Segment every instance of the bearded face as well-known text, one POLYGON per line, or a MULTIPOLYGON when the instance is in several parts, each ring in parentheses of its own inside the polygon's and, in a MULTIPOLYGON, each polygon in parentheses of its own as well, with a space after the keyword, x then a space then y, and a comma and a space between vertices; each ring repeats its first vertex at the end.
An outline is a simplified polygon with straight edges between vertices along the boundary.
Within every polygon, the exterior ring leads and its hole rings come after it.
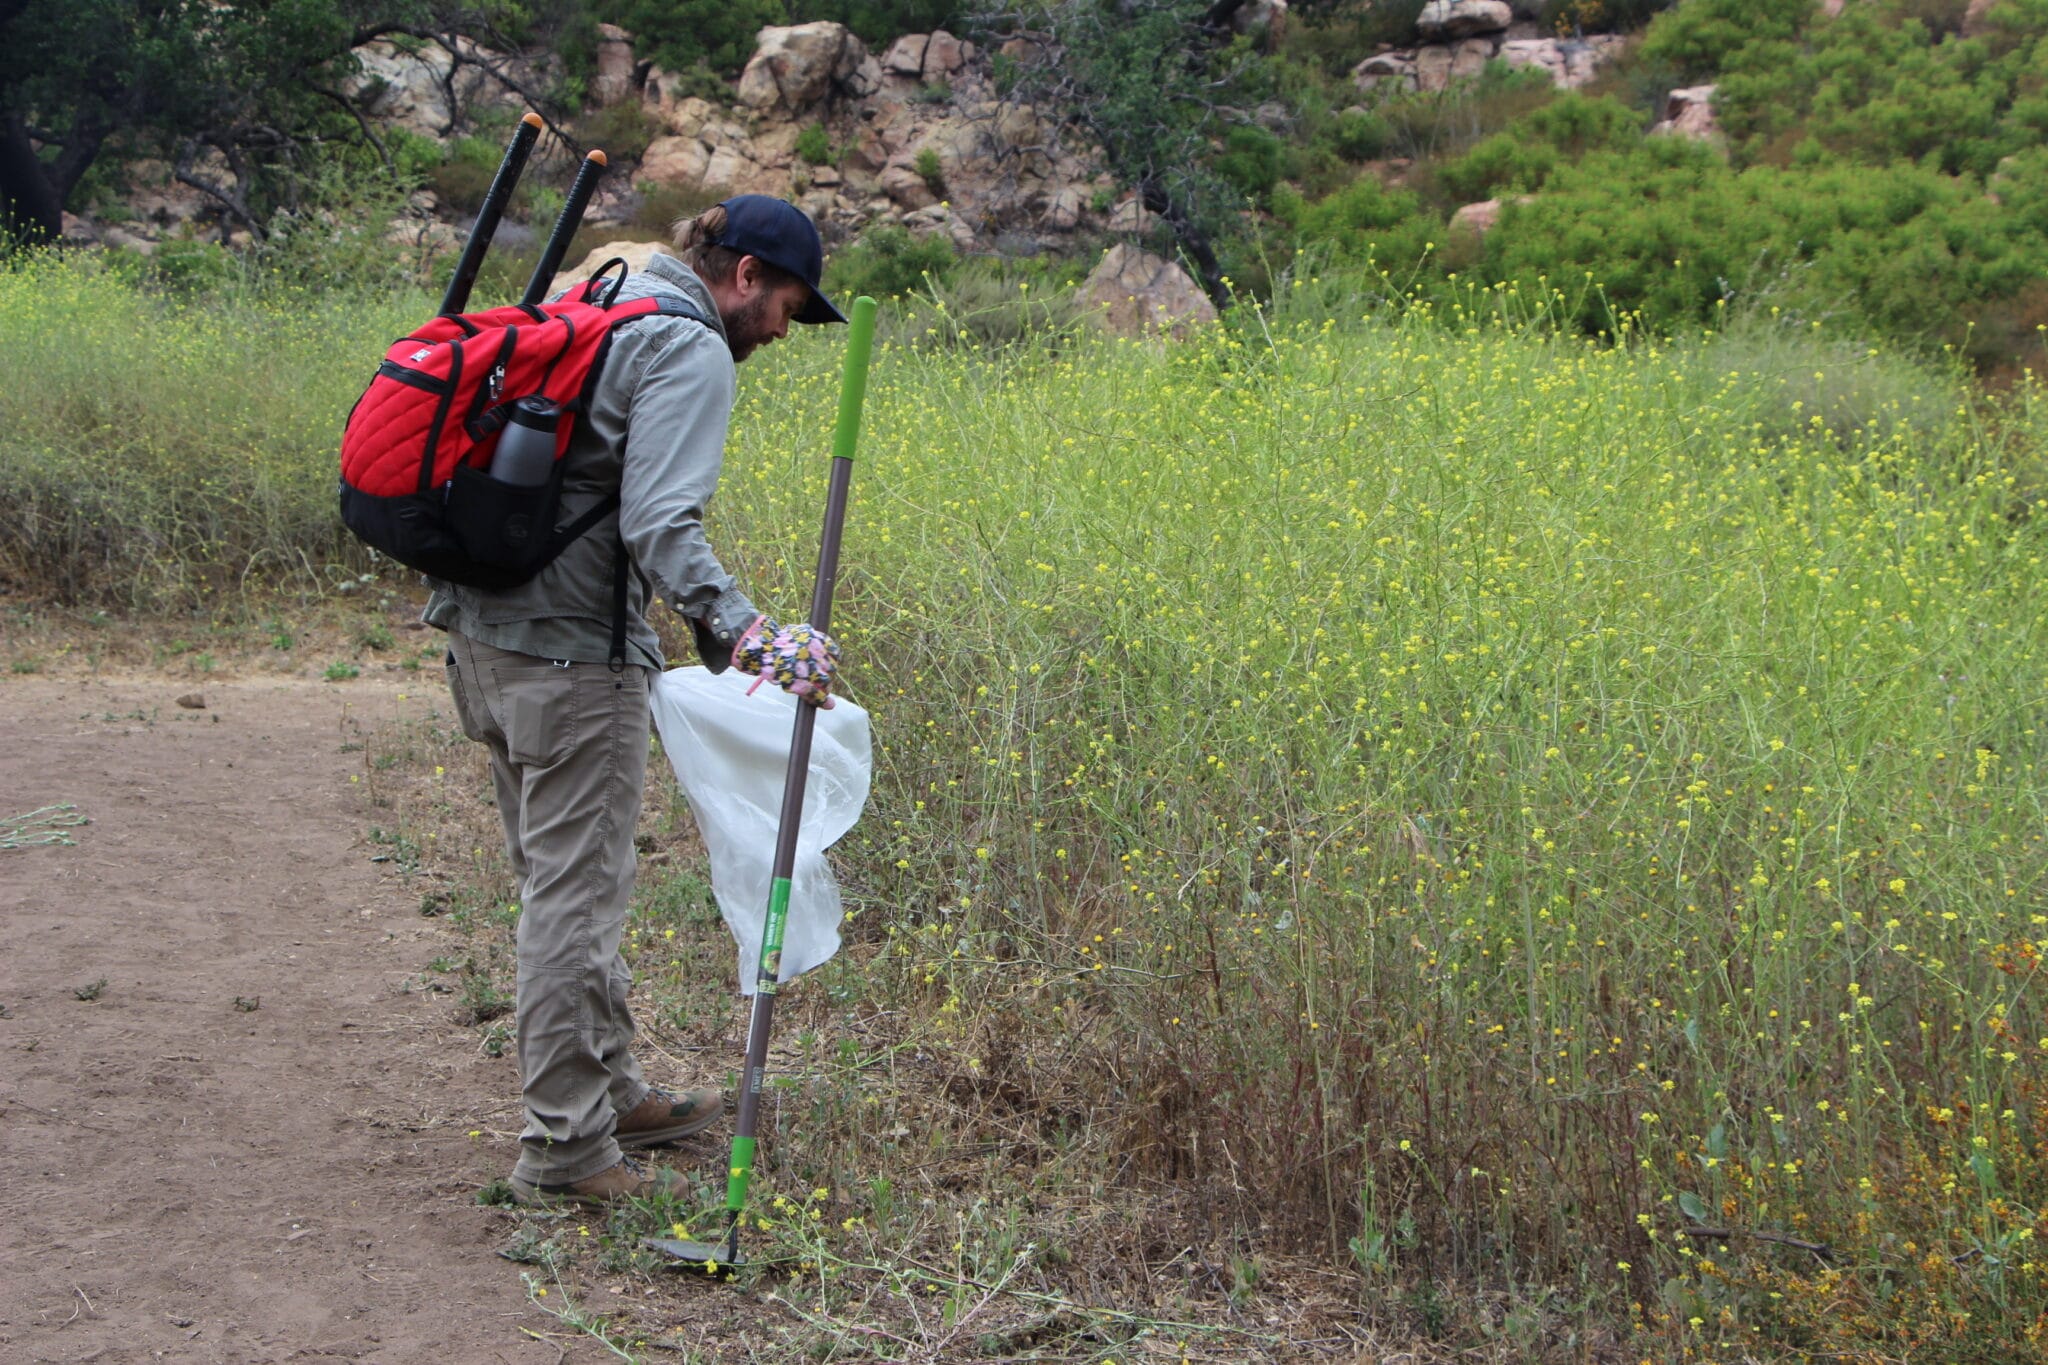
POLYGON ((785 280, 775 285, 762 287, 727 312, 722 313, 729 348, 736 364, 744 361, 758 348, 785 336, 792 320, 808 301, 809 289, 801 281, 785 280))

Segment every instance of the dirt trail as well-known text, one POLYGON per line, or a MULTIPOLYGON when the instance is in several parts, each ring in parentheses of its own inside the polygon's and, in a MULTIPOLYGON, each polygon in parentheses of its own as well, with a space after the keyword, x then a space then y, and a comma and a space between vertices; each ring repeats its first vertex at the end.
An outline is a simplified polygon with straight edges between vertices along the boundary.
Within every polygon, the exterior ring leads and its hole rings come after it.
POLYGON ((140 678, 82 681, 31 678, 0 681, 0 816, 70 801, 91 819, 73 846, 0 851, 0 1347, 5 1362, 174 1361, 560 1362, 607 1358, 528 1303, 517 1268, 493 1254, 501 1238, 473 1195, 509 1163, 511 1063, 483 1057, 441 999, 401 989, 432 953, 416 910, 370 861, 365 810, 350 794, 352 729, 440 702, 428 679, 403 685, 263 680, 207 684, 205 711, 174 705, 192 683, 140 678), (99 999, 76 996, 104 977, 99 999))

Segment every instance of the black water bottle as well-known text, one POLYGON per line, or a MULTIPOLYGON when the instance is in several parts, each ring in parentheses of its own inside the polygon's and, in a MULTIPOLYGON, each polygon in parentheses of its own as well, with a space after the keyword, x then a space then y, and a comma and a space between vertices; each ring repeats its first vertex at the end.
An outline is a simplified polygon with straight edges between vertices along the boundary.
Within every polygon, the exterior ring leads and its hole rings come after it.
POLYGON ((553 471, 560 409, 544 396, 528 396, 515 403, 509 420, 501 435, 489 468, 490 477, 504 483, 520 486, 536 486, 547 482, 553 471))

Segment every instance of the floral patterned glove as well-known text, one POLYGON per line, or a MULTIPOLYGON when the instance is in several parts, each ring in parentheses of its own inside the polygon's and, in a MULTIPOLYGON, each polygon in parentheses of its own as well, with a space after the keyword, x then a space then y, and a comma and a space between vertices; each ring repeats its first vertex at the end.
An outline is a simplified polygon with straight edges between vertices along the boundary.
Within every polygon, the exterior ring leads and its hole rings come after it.
POLYGON ((764 614, 753 622, 733 650, 732 663, 737 670, 758 675, 748 695, 764 681, 772 681, 784 690, 821 709, 829 709, 833 703, 830 692, 840 654, 839 646, 826 634, 803 622, 783 628, 764 614))

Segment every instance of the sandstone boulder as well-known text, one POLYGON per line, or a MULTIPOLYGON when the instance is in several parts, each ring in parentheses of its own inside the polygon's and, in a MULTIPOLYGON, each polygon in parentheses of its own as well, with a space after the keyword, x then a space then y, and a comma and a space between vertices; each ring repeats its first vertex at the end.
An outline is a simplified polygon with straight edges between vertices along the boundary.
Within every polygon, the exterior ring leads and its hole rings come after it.
POLYGON ((880 61, 884 74, 917 80, 922 74, 925 50, 929 42, 929 34, 905 34, 896 39, 880 61))
POLYGON ((1245 0, 1231 15, 1231 27, 1236 33, 1245 34, 1264 31, 1268 47, 1278 43, 1285 34, 1289 12, 1288 0, 1245 0))
POLYGON ((1083 284, 1081 291, 1083 307, 1095 312, 1106 329, 1117 335, 1136 336, 1163 331, 1179 337, 1218 317, 1213 304, 1180 265, 1128 244, 1113 245, 1083 284))
POLYGON ((1673 89, 1667 97, 1663 118, 1649 129, 1651 135, 1681 136, 1704 141, 1719 141, 1721 137, 1713 106, 1716 85, 1710 85, 1673 89))
POLYGON ((934 203, 905 214, 901 220, 902 226, 917 237, 938 235, 946 236, 956 248, 964 250, 974 245, 975 235, 973 228, 946 204, 934 203))
POLYGON ((1434 45, 1417 49, 1414 55, 1417 89, 1424 92, 1438 92, 1446 89, 1451 78, 1454 56, 1452 49, 1446 45, 1434 45))
POLYGON ((1505 30, 1515 19, 1513 8, 1502 0, 1431 0, 1423 8, 1416 21, 1417 32, 1427 41, 1439 42, 1505 30))
POLYGON ((626 102, 632 95, 636 62, 629 35, 616 25, 601 23, 597 25, 596 70, 591 89, 592 97, 600 107, 610 107, 626 102))
POLYGON ((1079 187, 1068 184, 1047 197, 1040 221, 1042 227, 1056 233, 1072 232, 1079 226, 1086 201, 1079 187))
POLYGON ((1468 234, 1473 240, 1482 240, 1498 224, 1505 204, 1509 202, 1520 205, 1534 202, 1534 195, 1517 195, 1510 201, 1495 199, 1466 204, 1455 211, 1449 223, 1449 233, 1454 234, 1468 234))
POLYGON ((1990 28, 1987 19, 1988 13, 1999 0, 1970 0, 1960 24, 1961 35, 1965 38, 1979 36, 1990 28))
POLYGON ((99 242, 106 247, 129 250, 145 256, 153 254, 158 245, 156 241, 119 225, 111 224, 102 227, 99 232, 99 242))
POLYGON ((1533 67, 1543 70, 1560 89, 1576 89, 1590 82, 1602 66, 1618 57, 1628 41, 1621 35, 1602 34, 1580 39, 1547 38, 1505 41, 1501 46, 1498 56, 1510 67, 1533 67))
POLYGON ((699 184, 703 182, 710 163, 710 152, 697 137, 670 136, 657 139, 650 144, 641 161, 639 179, 662 185, 699 184))
POLYGON ((1156 215, 1145 208, 1134 195, 1123 199, 1112 207, 1107 224, 1108 230, 1114 233, 1144 234, 1149 232, 1156 223, 1156 215))
POLYGON ((1468 79, 1477 77, 1483 72, 1487 62, 1493 58, 1498 48, 1497 42, 1492 37, 1475 37, 1463 40, 1451 46, 1452 59, 1449 74, 1451 79, 1468 79))
POLYGON ((879 177, 879 187, 892 203, 906 210, 918 210, 937 203, 938 197, 923 178, 911 166, 899 163, 886 166, 879 177))
POLYGON ((623 258, 631 271, 644 271, 655 254, 666 252, 659 242, 621 241, 610 242, 595 248, 581 261, 557 274, 549 285, 545 297, 551 298, 575 285, 581 284, 606 262, 614 258, 623 258))
POLYGON ((643 103, 654 121, 669 132, 681 136, 695 136, 709 122, 718 116, 717 108, 702 98, 680 94, 682 79, 656 66, 649 71, 642 91, 643 103))
POLYGON ((870 93, 880 82, 880 69, 861 42, 843 25, 827 20, 792 26, 762 28, 756 49, 741 75, 737 95, 740 104, 755 110, 795 115, 814 110, 839 89, 851 94, 870 93), (858 88, 872 80, 867 92, 858 88))
POLYGON ((1363 91, 1371 91, 1384 84, 1394 89, 1413 90, 1417 88, 1416 60, 1413 53, 1401 52, 1388 52, 1366 58, 1354 66, 1350 74, 1352 82, 1363 91))
POLYGON ((953 81, 975 55, 974 44, 959 39, 945 30, 936 30, 930 36, 924 51, 921 75, 926 82, 953 81))
POLYGON ((1503 202, 1496 198, 1464 205, 1454 212, 1449 223, 1449 230, 1454 233, 1463 232, 1469 233, 1478 238, 1483 238, 1498 222, 1503 202))

